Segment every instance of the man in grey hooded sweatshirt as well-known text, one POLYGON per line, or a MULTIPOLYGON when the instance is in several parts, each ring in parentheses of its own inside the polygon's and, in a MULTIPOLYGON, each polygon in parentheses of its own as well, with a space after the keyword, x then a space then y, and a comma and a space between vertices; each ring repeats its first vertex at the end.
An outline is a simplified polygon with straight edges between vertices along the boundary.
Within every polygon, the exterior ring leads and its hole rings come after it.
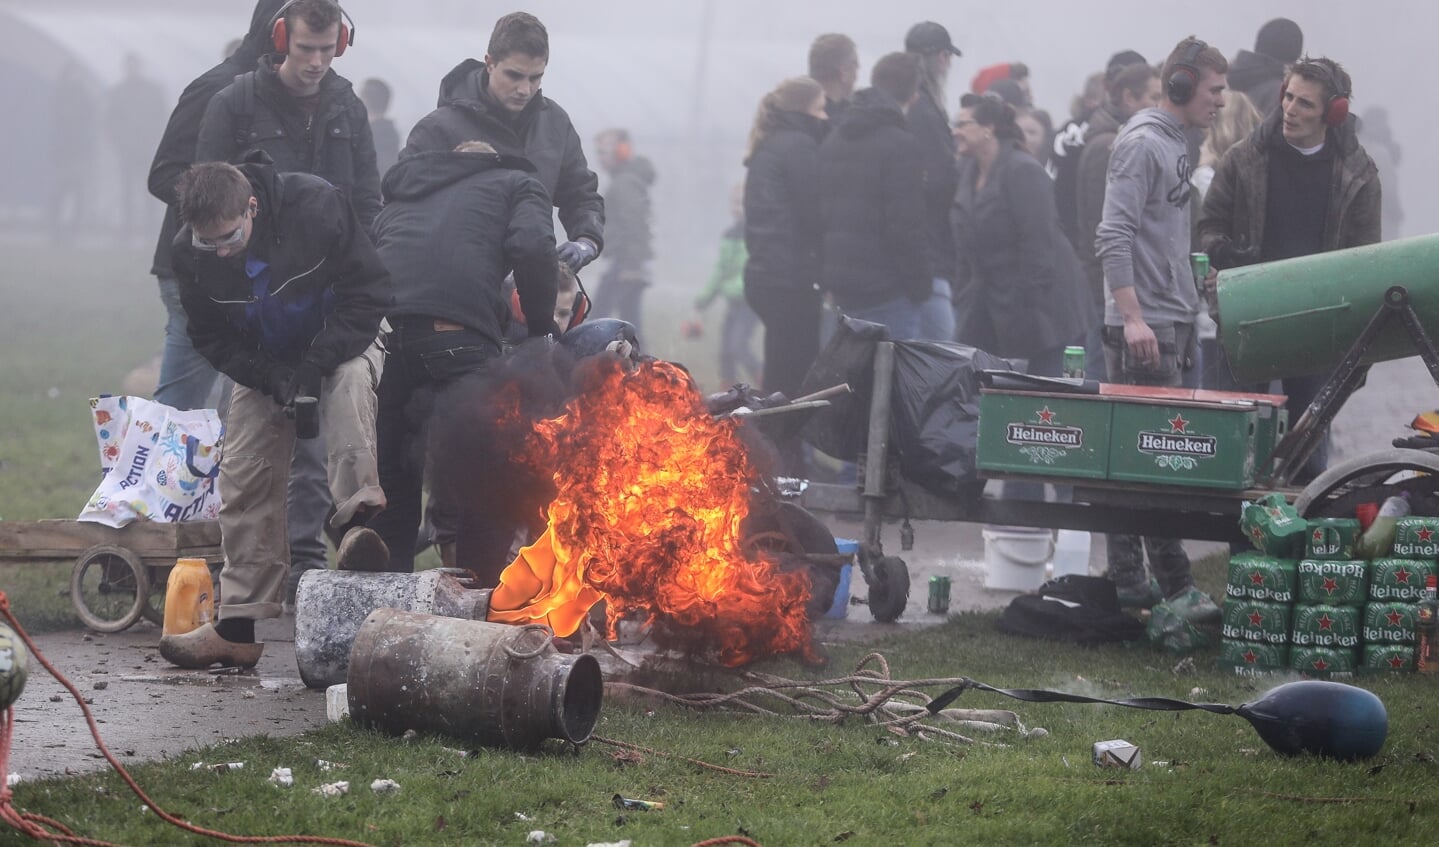
MULTIPOLYGON (((1111 383, 1177 387, 1195 346, 1194 322, 1201 304, 1189 264, 1191 171, 1185 130, 1208 128, 1223 105, 1228 63, 1219 51, 1192 37, 1178 43, 1160 72, 1164 90, 1158 106, 1139 111, 1123 127, 1114 144, 1108 168, 1102 219, 1097 229, 1096 252, 1102 262, 1106 295, 1104 341, 1107 370, 1111 383)), ((1161 598, 1191 622, 1216 621, 1220 612, 1212 599, 1195 587, 1188 558, 1179 540, 1110 534, 1108 542, 1109 576, 1117 584, 1122 605, 1148 607, 1161 598), (1146 551, 1157 586, 1146 577, 1144 567, 1146 551)))

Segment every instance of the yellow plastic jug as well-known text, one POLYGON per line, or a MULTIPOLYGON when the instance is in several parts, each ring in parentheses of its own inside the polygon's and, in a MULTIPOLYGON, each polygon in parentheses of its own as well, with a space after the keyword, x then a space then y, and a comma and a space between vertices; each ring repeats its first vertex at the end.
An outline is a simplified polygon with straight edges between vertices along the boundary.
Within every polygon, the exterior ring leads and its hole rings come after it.
POLYGON ((212 579, 206 561, 201 558, 178 558, 167 580, 166 601, 162 633, 167 636, 185 634, 215 619, 212 579))

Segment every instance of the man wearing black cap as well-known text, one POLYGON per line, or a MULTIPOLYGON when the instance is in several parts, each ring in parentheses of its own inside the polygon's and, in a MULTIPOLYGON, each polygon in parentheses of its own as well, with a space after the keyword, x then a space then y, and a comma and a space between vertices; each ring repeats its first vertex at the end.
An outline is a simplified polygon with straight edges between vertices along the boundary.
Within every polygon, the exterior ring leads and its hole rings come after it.
POLYGON ((953 57, 961 55, 943 25, 926 20, 911 27, 905 38, 905 50, 920 58, 920 97, 907 114, 907 121, 920 150, 924 171, 924 192, 928 254, 933 290, 927 301, 921 304, 920 339, 952 341, 955 329, 951 282, 956 264, 954 237, 950 223, 950 208, 953 203, 958 183, 954 144, 945 107, 946 85, 953 57))
POLYGON ((1265 23, 1258 31, 1253 52, 1240 50, 1230 65, 1229 84, 1231 89, 1247 95, 1261 115, 1267 117, 1277 108, 1286 67, 1296 62, 1303 52, 1303 34, 1298 24, 1288 18, 1275 18, 1265 23))

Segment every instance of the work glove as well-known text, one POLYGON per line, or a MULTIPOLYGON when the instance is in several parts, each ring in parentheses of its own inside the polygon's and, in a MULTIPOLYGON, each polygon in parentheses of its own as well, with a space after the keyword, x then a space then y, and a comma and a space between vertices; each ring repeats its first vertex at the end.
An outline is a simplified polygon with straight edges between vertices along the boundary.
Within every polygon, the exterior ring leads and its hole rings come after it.
POLYGON ((281 364, 275 364, 267 372, 259 387, 281 407, 289 405, 291 398, 289 394, 289 389, 294 372, 289 366, 281 364))
POLYGON ((1208 251, 1211 267, 1216 270, 1224 270, 1254 264, 1260 262, 1260 251, 1258 245, 1249 245, 1245 236, 1241 235, 1236 241, 1224 237, 1215 242, 1208 251))
POLYGON ((598 248, 587 239, 582 238, 577 240, 568 241, 558 247, 557 252, 558 260, 565 263, 573 272, 577 272, 595 259, 598 255, 598 248))
POLYGON ((321 389, 322 372, 318 366, 306 360, 293 370, 286 389, 288 399, 282 405, 289 406, 293 404, 296 397, 302 396, 319 398, 321 389))

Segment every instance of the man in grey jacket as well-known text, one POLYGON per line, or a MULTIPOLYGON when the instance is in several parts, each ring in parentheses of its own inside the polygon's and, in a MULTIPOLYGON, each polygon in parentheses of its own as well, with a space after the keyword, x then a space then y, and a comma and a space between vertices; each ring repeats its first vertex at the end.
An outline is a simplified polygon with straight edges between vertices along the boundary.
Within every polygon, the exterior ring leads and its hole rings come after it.
MULTIPOLYGON (((1227 63, 1221 52, 1192 37, 1181 41, 1167 58, 1161 73, 1164 89, 1159 106, 1140 111, 1127 122, 1113 145, 1107 176, 1103 216, 1097 229, 1096 250, 1102 264, 1106 294, 1104 339, 1106 365, 1111 383, 1177 387, 1195 344, 1194 324, 1199 308, 1198 292, 1189 267, 1191 171, 1185 130, 1208 128, 1224 103, 1227 63)), ((1108 569, 1125 605, 1147 607, 1163 596, 1174 610, 1192 622, 1216 620, 1221 612, 1210 597, 1195 588, 1188 558, 1179 540, 1110 534, 1108 544, 1108 569), (1146 551, 1158 586, 1145 577, 1144 560, 1146 551)))

